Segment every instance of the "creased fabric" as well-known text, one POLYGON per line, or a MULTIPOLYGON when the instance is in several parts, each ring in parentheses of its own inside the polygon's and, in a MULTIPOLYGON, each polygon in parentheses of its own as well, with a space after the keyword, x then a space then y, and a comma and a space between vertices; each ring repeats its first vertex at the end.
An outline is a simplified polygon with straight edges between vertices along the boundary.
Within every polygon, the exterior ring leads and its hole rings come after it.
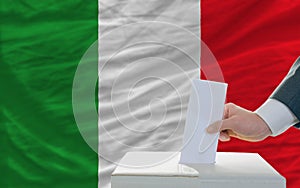
MULTIPOLYGON (((286 75, 300 53, 300 30, 299 19, 300 3, 297 1, 286 1, 282 0, 270 1, 265 1, 253 0, 247 1, 231 0, 227 1, 207 0, 203 0, 201 6, 201 19, 202 39, 210 48, 221 66, 225 80, 229 84, 228 89, 227 102, 233 102, 241 106, 255 111, 272 93, 286 75)), ((292 128, 286 132, 279 136, 274 138, 271 137, 262 142, 254 143, 245 142, 234 139, 228 143, 219 143, 219 151, 253 152, 258 153, 266 160, 280 173, 287 179, 287 188, 297 188, 300 183, 299 174, 300 168, 299 130, 292 128)))
POLYGON ((75 71, 81 57, 86 50, 97 38, 97 1, 54 1, 50 0, 44 1, 24 0, 9 1, 5 0, 0 3, 0 111, 0 159, 1 163, 0 188, 43 188, 97 187, 97 154, 89 148, 82 138, 74 120, 72 108, 72 84, 75 71))
POLYGON ((121 1, 99 0, 99 122, 99 187, 104 188, 110 187, 110 176, 116 165, 123 155, 129 151, 179 151, 181 147, 188 98, 192 79, 199 78, 200 73, 200 2, 196 0, 172 0, 162 1, 158 0, 146 1, 125 0, 121 1))
MULTIPOLYGON (((79 132, 74 120, 71 101, 71 90, 73 78, 78 63, 83 54, 97 38, 98 2, 94 0, 83 1, 79 0, 68 0, 59 2, 51 0, 38 1, 30 0, 2 0, 0 4, 0 107, 0 167, 1 171, 0 186, 9 188, 74 187, 94 188, 98 186, 98 156, 84 141, 79 132)), ((201 16, 202 38, 213 52, 221 66, 226 81, 229 85, 227 101, 236 103, 244 107, 254 110, 265 101, 288 72, 293 63, 300 53, 299 2, 281 0, 271 1, 249 0, 245 1, 235 0, 220 1, 216 0, 202 0, 201 5, 201 16)), ((230 151, 257 152, 287 179, 287 188, 299 188, 299 154, 299 131, 292 128, 284 134, 259 143, 248 143, 233 139, 230 143, 219 143, 219 151, 230 151)), ((105 170, 113 170, 110 165, 105 170)))

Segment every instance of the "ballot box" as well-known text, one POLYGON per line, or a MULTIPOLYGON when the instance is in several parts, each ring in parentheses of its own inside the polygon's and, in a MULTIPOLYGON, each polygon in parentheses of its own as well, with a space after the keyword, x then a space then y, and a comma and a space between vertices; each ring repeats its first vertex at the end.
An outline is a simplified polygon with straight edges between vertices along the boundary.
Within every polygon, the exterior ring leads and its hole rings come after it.
POLYGON ((187 165, 179 164, 180 152, 128 152, 122 159, 117 167, 112 174, 111 184, 113 188, 286 188, 286 183, 285 178, 281 175, 258 154, 254 153, 241 153, 217 152, 215 164, 197 164, 187 165))

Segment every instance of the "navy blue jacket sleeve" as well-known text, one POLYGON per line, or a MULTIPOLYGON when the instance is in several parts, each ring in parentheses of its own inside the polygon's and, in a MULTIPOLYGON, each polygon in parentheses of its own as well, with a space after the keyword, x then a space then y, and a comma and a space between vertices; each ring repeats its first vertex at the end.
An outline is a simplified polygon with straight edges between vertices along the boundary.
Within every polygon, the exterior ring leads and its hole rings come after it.
MULTIPOLYGON (((300 57, 298 57, 298 58, 291 68, 287 75, 273 93, 270 98, 276 99, 284 104, 293 112, 296 117, 300 120, 300 57)), ((300 123, 297 124, 293 126, 300 128, 300 123)))

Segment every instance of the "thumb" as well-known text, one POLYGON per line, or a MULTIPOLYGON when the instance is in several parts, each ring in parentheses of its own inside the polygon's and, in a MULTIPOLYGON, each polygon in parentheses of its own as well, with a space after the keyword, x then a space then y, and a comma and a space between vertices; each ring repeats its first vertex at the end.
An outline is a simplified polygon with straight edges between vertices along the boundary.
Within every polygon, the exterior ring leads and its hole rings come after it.
POLYGON ((206 130, 207 130, 207 132, 211 134, 220 132, 225 130, 232 129, 233 129, 234 123, 232 122, 232 118, 228 118, 230 119, 226 119, 224 120, 218 121, 208 126, 206 130))
POLYGON ((211 134, 220 132, 221 127, 222 125, 222 121, 218 121, 208 126, 206 130, 207 130, 207 132, 211 134))

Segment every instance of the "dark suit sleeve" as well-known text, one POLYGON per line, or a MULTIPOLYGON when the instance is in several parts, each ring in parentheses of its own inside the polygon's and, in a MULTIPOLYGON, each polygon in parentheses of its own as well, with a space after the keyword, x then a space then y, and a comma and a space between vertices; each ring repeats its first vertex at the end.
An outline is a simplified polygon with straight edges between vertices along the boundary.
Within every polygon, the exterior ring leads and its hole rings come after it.
MULTIPOLYGON (((300 120, 300 57, 298 57, 298 58, 291 68, 288 74, 287 75, 273 93, 270 98, 276 99, 284 104, 293 112, 296 117, 300 120)), ((300 123, 297 124, 293 126, 300 128, 300 123)))

